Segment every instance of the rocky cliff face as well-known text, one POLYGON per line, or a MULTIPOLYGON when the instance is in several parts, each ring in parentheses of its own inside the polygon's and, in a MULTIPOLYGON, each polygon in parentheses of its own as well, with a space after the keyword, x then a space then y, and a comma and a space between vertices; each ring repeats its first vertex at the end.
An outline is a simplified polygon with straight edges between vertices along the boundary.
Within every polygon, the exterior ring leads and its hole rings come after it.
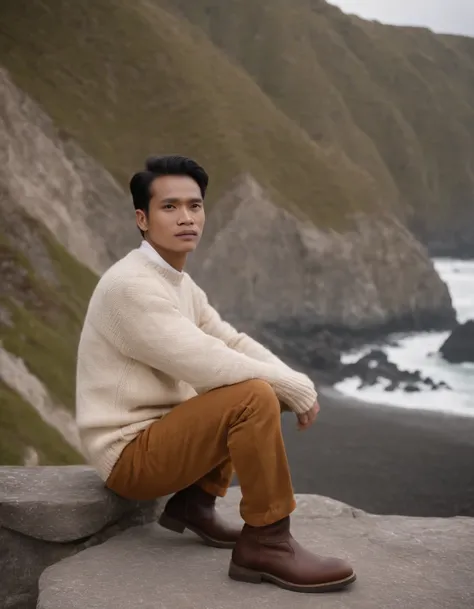
POLYGON ((5 70, 0 69, 0 354, 0 400, 2 404, 1 420, 0 463, 76 463, 82 460, 74 419, 75 361, 77 343, 87 302, 99 273, 134 245, 138 234, 133 222, 133 210, 123 190, 105 170, 83 152, 75 142, 64 137, 38 105, 14 85, 5 70))
POLYGON ((216 306, 224 315, 261 324, 293 321, 310 329, 323 328, 357 331, 384 329, 391 327, 424 328, 452 325, 454 314, 448 290, 436 273, 425 249, 395 217, 388 215, 379 217, 360 214, 354 217, 354 228, 343 232, 317 229, 312 223, 299 220, 282 208, 275 206, 260 186, 249 176, 244 176, 217 205, 205 228, 205 236, 190 265, 191 274, 209 293, 216 306))
POLYGON ((0 184, 4 203, 2 207, 20 208, 47 228, 70 253, 98 274, 136 243, 138 232, 134 226, 133 208, 128 197, 112 177, 94 160, 83 152, 74 140, 65 136, 38 105, 22 91, 15 86, 6 70, 0 67, 0 184))

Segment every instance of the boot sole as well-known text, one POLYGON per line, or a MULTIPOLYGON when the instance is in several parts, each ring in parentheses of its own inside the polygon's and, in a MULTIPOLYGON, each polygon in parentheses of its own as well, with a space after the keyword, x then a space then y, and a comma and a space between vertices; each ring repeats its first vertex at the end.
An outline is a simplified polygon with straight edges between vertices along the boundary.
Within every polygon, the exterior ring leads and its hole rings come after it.
POLYGON ((225 541, 221 541, 213 538, 207 535, 201 530, 185 522, 172 518, 163 512, 158 521, 159 524, 164 528, 171 531, 182 534, 187 529, 191 531, 202 539, 205 544, 209 546, 221 549, 233 549, 237 542, 225 541))
POLYGON ((256 571, 239 566, 231 561, 228 574, 231 579, 242 582, 258 584, 265 582, 273 583, 279 587, 290 591, 306 593, 321 593, 341 590, 351 584, 356 580, 356 574, 354 573, 346 578, 339 580, 325 583, 308 585, 299 585, 288 582, 270 574, 256 571))

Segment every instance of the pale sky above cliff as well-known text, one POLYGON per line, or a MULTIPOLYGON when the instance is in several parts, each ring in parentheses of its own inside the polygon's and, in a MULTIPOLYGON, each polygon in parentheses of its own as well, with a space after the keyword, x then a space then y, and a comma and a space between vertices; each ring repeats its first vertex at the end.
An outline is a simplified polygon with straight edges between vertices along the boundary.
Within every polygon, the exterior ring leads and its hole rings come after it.
POLYGON ((416 25, 425 26, 437 32, 460 34, 474 36, 474 0, 327 0, 333 4, 338 5, 345 13, 353 13, 365 18, 398 25, 416 25))

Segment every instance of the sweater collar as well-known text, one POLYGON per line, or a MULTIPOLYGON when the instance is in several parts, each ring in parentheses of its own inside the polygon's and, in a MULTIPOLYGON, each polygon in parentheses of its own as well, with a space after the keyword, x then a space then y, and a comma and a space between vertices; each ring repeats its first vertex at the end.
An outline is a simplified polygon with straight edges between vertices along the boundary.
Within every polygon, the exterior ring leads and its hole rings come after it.
POLYGON ((147 241, 143 240, 139 248, 135 250, 140 256, 143 256, 146 265, 151 267, 172 284, 177 286, 180 285, 184 277, 185 273, 176 269, 167 263, 147 241))
POLYGON ((180 275, 183 273, 170 265, 152 246, 149 242, 143 239, 139 249, 144 251, 148 256, 158 264, 164 268, 167 269, 176 274, 180 275))

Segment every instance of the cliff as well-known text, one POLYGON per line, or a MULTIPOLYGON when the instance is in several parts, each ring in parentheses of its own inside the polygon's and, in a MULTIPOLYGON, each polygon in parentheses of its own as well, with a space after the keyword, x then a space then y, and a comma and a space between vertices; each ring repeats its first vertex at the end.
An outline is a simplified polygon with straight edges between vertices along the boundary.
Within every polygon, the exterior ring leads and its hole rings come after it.
MULTIPOLYGON (((418 609, 422 606, 431 609, 471 609, 473 601, 474 577, 470 566, 474 558, 471 540, 474 530, 473 518, 416 518, 370 514, 326 497, 297 495, 297 508, 293 515, 293 535, 314 552, 345 557, 353 564, 359 578, 349 591, 318 596, 290 593, 268 584, 256 585, 235 582, 227 578, 230 551, 207 548, 190 532, 180 536, 163 529, 155 523, 164 502, 137 505, 121 500, 105 489, 97 476, 88 468, 0 468, 0 538, 9 558, 0 575, 0 604, 15 609, 58 609, 127 608, 138 605, 146 609, 157 607, 183 609, 193 607, 285 607, 308 608, 320 601, 330 609, 348 606, 355 609, 418 609)), ((232 488, 225 499, 219 501, 219 509, 225 517, 241 523, 238 513, 240 489, 232 488)))
MULTIPOLYGON (((469 253, 472 242, 473 69, 471 40, 364 22, 316 0, 262 2, 234 0, 223 9, 215 0, 192 2, 101 0, 67 1, 5 0, 0 6, 0 210, 0 388, 6 432, 1 434, 0 458, 3 463, 77 463, 81 458, 73 421, 76 344, 88 299, 100 272, 140 241, 126 184, 149 153, 176 151, 196 157, 211 174, 206 235, 189 268, 223 315, 287 356, 297 352, 312 371, 327 364, 316 335, 354 334, 452 326, 455 318, 449 295, 429 259, 429 252, 469 253), (301 334, 312 342, 290 348, 288 339, 301 334)), ((339 345, 330 356, 332 366, 338 358, 339 345)))
POLYGON ((323 0, 267 1, 232 0, 224 5, 216 0, 159 0, 130 4, 122 0, 85 0, 78 6, 66 0, 54 0, 46 5, 39 0, 5 0, 0 10, 0 19, 9 26, 0 32, 0 56, 17 84, 39 102, 62 130, 73 137, 124 185, 133 171, 151 151, 175 150, 198 157, 213 176, 210 197, 215 202, 238 172, 247 171, 285 207, 298 209, 315 223, 333 228, 345 223, 352 211, 392 211, 435 252, 472 253, 473 236, 474 64, 474 39, 435 34, 426 29, 385 26, 346 15, 323 0))
MULTIPOLYGON (((274 104, 291 118, 324 150, 342 153, 362 172, 369 174, 376 185, 378 198, 386 209, 390 208, 429 246, 432 253, 473 256, 474 250, 474 176, 472 169, 474 142, 474 39, 460 36, 440 35, 423 28, 389 26, 348 15, 324 0, 277 0, 271 3, 234 0, 224 5, 216 0, 173 0, 166 3, 168 8, 199 27, 229 57, 248 72, 274 104)), ((347 180, 344 187, 351 189, 351 183, 347 180)))
POLYGON ((86 307, 99 273, 135 244, 137 233, 133 223, 133 212, 122 189, 113 178, 72 140, 65 137, 36 103, 14 85, 6 71, 0 68, 0 124, 1 136, 0 159, 0 381, 1 411, 0 464, 25 464, 80 463, 82 459, 74 418, 76 349, 86 307))
MULTIPOLYGON (((21 220, 11 221, 7 215, 15 210, 21 211, 48 229, 52 235, 69 253, 96 273, 100 273, 135 244, 137 232, 134 226, 134 212, 123 190, 107 171, 81 149, 75 141, 58 128, 40 106, 12 82, 11 75, 0 65, 0 120, 1 136, 0 159, 0 184, 2 192, 2 232, 7 236, 16 224, 19 233, 21 220)), ((19 235, 18 247, 31 251, 28 243, 23 243, 19 235)), ((56 102, 62 103, 60 95, 56 102)))
POLYGON ((424 248, 396 217, 362 214, 354 215, 352 229, 336 231, 325 230, 307 221, 303 221, 273 203, 270 196, 248 175, 241 178, 217 204, 207 223, 204 240, 190 259, 189 269, 194 277, 214 298, 214 304, 224 316, 259 326, 271 325, 283 327, 289 322, 314 330, 321 329, 364 331, 394 327, 430 328, 449 325, 452 319, 451 301, 445 286, 436 274, 424 248))

